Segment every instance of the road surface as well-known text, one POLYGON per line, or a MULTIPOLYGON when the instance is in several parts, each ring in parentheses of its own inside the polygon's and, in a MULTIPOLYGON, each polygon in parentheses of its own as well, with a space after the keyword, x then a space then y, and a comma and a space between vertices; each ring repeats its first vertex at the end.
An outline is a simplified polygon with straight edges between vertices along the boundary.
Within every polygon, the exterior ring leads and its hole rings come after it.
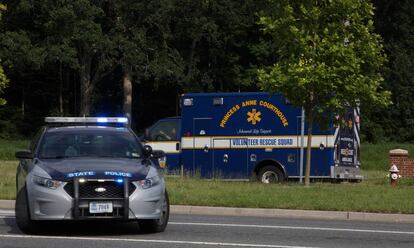
POLYGON ((0 210, 0 247, 25 247, 36 248, 55 247, 64 248, 74 247, 78 248, 89 247, 105 248, 110 247, 151 247, 155 248, 186 247, 206 248, 211 247, 261 247, 265 248, 345 247, 373 247, 377 248, 384 247, 414 247, 414 224, 406 224, 371 222, 311 220, 274 218, 212 216, 184 215, 171 214, 169 225, 164 233, 148 234, 141 233, 135 222, 127 223, 90 222, 72 223, 47 223, 45 230, 40 235, 32 236, 22 234, 16 226, 13 211, 7 210, 0 210))

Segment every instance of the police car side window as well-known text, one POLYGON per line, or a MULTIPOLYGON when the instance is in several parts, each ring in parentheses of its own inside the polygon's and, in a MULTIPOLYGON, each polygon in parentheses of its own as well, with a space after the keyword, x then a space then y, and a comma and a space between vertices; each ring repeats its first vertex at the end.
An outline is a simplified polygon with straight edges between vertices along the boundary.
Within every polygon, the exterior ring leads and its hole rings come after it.
POLYGON ((35 149, 37 144, 38 144, 40 138, 44 130, 44 128, 41 128, 36 134, 32 140, 30 144, 30 149, 33 153, 35 149))
POLYGON ((150 130, 149 137, 150 141, 174 141, 178 140, 177 134, 178 130, 178 122, 174 120, 170 120, 172 121, 162 121, 160 122, 150 130))

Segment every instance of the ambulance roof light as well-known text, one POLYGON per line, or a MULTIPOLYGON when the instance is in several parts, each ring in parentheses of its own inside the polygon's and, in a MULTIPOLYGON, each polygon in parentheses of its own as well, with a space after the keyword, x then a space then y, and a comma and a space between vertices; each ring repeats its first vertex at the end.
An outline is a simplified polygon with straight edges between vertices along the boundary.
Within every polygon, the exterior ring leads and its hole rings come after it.
POLYGON ((183 105, 186 106, 193 106, 193 98, 185 98, 183 101, 183 105))

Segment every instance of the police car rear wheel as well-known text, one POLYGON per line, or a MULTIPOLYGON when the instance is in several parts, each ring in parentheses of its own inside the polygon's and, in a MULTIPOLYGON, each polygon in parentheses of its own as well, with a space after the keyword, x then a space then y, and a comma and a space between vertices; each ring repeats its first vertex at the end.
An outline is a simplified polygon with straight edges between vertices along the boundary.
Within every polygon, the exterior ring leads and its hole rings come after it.
POLYGON ((39 231, 39 227, 35 221, 31 220, 30 216, 28 203, 27 198, 27 194, 26 187, 23 187, 18 193, 16 197, 15 208, 16 221, 17 225, 22 232, 28 234, 33 234, 39 231))
POLYGON ((160 219, 150 220, 140 220, 138 223, 140 228, 142 232, 149 233, 163 232, 168 224, 170 208, 169 201, 169 199, 167 191, 165 191, 165 195, 164 200, 161 207, 161 217, 160 219))
POLYGON ((283 181, 284 180, 284 176, 280 169, 274 166, 266 166, 262 168, 259 173, 258 178, 262 183, 268 184, 275 183, 279 183, 283 181))

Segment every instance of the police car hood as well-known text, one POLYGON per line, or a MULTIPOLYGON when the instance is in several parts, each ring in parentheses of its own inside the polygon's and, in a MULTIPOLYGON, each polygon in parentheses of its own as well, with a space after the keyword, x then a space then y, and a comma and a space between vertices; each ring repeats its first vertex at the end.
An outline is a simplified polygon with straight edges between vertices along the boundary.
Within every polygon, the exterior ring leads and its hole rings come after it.
POLYGON ((38 161, 37 165, 47 172, 51 177, 53 179, 63 181, 69 181, 76 177, 100 179, 121 178, 127 178, 132 181, 136 181, 145 179, 149 171, 149 167, 142 164, 142 160, 138 159, 106 158, 69 158, 65 159, 44 159, 38 161))

